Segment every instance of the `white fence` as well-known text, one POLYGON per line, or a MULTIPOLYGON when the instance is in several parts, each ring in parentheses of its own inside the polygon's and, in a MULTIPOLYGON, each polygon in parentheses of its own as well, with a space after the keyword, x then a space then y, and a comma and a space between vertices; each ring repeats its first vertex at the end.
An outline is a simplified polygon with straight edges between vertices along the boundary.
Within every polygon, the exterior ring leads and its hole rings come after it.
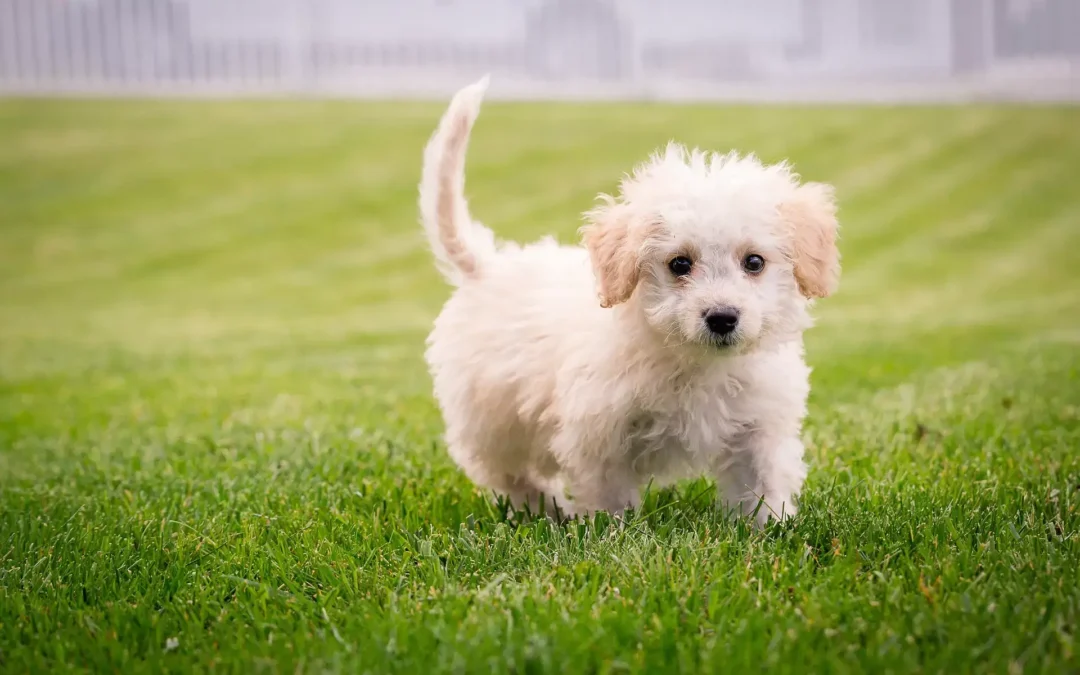
POLYGON ((487 71, 494 75, 492 95, 505 97, 814 98, 956 99, 969 98, 1080 100, 1080 0, 0 0, 0 94, 253 95, 444 96, 467 80, 487 71))

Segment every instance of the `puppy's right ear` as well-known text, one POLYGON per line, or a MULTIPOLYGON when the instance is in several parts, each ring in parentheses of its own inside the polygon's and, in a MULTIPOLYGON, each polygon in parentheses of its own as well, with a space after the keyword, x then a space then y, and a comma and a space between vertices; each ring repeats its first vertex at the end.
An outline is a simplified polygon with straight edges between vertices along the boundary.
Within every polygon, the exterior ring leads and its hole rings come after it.
POLYGON ((644 233, 631 228, 630 209, 624 205, 615 203, 611 198, 605 198, 605 204, 587 212, 588 223, 581 229, 584 244, 589 253, 594 273, 596 277, 601 306, 608 309, 629 299, 638 283, 640 272, 640 249, 644 240, 644 233))

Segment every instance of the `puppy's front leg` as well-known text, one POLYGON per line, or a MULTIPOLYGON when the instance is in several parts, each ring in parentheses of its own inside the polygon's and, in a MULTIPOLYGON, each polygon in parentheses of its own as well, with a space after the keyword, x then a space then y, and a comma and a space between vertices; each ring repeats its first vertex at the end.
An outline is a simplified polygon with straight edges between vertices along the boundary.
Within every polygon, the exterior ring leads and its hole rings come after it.
POLYGON ((604 511, 614 516, 621 517, 627 508, 636 508, 640 500, 638 487, 632 476, 618 467, 603 466, 591 467, 584 472, 576 471, 569 472, 565 480, 565 490, 570 501, 569 511, 574 515, 592 515, 599 511, 604 511))
POLYGON ((741 515, 750 515, 757 511, 754 524, 763 528, 770 517, 779 520, 793 516, 797 509, 795 499, 801 490, 807 471, 803 458, 804 448, 800 439, 771 437, 766 434, 751 434, 741 442, 732 455, 716 468, 716 477, 721 499, 726 507, 736 509, 741 515))
POLYGON ((623 435, 617 432, 598 437, 595 430, 584 424, 577 434, 574 425, 567 425, 558 435, 553 444, 553 450, 562 468, 563 497, 568 500, 566 511, 568 515, 591 515, 598 511, 604 511, 620 517, 627 508, 636 508, 640 499, 637 477, 627 464, 623 435))

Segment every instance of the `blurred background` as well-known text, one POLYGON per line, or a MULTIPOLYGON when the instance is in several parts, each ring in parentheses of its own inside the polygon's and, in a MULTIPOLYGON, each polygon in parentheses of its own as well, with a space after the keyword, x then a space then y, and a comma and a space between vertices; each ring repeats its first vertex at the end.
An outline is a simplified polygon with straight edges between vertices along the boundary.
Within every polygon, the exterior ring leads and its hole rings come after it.
POLYGON ((387 97, 444 95, 481 71, 495 74, 492 96, 526 97, 703 98, 948 99, 967 98, 1080 99, 1080 2, 1069 0, 592 0, 0 0, 0 91, 20 93, 215 94, 254 93, 387 97))
POLYGON ((0 0, 0 671, 120 671, 532 672, 745 671, 799 663, 805 672, 1077 672, 1080 395, 1080 0, 0 0), (422 150, 453 92, 485 72, 494 79, 468 152, 470 210, 504 239, 576 241, 582 212, 669 138, 710 150, 753 152, 768 162, 789 159, 804 178, 837 186, 844 271, 838 293, 818 304, 806 344, 814 378, 805 433, 811 472, 797 529, 757 539, 721 524, 706 485, 690 484, 654 507, 640 529, 508 528, 448 457, 423 355, 425 339, 450 290, 436 272, 416 214, 422 150))

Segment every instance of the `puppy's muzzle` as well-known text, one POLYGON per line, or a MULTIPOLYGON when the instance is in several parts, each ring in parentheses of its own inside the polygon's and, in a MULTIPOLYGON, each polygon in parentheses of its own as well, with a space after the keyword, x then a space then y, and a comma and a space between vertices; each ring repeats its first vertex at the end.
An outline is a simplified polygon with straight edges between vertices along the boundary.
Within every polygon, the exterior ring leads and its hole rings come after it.
POLYGON ((714 335, 720 337, 724 337, 728 336, 735 331, 738 326, 739 320, 739 313, 737 309, 729 307, 722 307, 707 311, 704 315, 704 321, 710 332, 714 335))

